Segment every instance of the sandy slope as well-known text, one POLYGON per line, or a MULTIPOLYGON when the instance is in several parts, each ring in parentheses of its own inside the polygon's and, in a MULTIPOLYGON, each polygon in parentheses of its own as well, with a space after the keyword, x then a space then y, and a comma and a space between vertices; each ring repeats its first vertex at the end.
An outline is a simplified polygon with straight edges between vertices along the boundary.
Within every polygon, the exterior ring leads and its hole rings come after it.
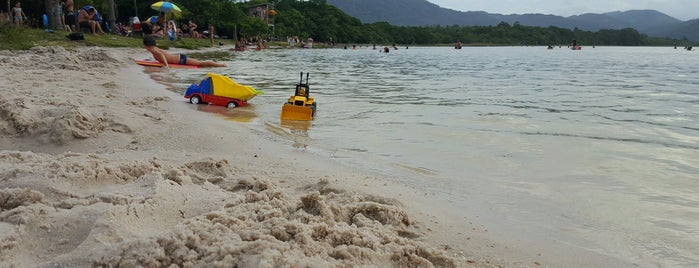
POLYGON ((436 208, 419 190, 352 169, 289 146, 277 146, 243 126, 186 108, 181 97, 163 89, 132 64, 132 58, 144 50, 88 48, 71 51, 60 48, 36 48, 27 52, 0 51, 0 86, 0 203, 0 267, 104 266, 187 267, 445 267, 540 266, 536 256, 529 256, 488 241, 486 228, 449 218, 447 208, 436 208), (505 261, 493 255, 508 254, 505 261))

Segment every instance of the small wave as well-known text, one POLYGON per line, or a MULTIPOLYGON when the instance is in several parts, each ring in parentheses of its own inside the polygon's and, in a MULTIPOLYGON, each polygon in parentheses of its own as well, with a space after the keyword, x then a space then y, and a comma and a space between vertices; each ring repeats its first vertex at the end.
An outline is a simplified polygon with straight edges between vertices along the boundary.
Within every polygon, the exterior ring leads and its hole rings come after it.
POLYGON ((626 138, 606 137, 602 136, 582 135, 563 133, 557 133, 535 132, 519 132, 520 134, 527 135, 553 136, 580 138, 590 139, 597 140, 602 140, 624 142, 647 144, 658 145, 671 148, 688 149, 695 150, 699 150, 699 146, 683 144, 676 144, 658 141, 654 141, 632 138, 626 138))
POLYGON ((616 109, 612 108, 614 109, 610 109, 611 111, 623 113, 641 113, 646 111, 647 110, 641 109, 632 109, 628 108, 624 109, 616 109))
POLYGON ((658 126, 670 128, 677 128, 691 130, 695 131, 699 131, 699 128, 695 127, 684 126, 680 126, 672 125, 661 123, 647 121, 635 119, 617 119, 602 115, 595 115, 597 116, 604 119, 616 122, 634 123, 638 123, 656 126, 658 126))
POLYGON ((419 174, 426 175, 431 175, 433 176, 438 174, 439 172, 435 170, 423 167, 419 167, 406 164, 402 163, 393 163, 393 165, 401 168, 406 169, 419 174))
POLYGON ((353 152, 358 152, 365 153, 369 151, 367 149, 351 148, 343 148, 341 149, 353 152))
POLYGON ((401 122, 391 121, 389 122, 383 122, 377 123, 375 124, 384 125, 404 125, 407 123, 405 122, 401 122))
POLYGON ((692 200, 679 196, 659 195, 648 195, 642 198, 642 200, 650 202, 659 203, 669 204, 670 205, 681 206, 689 208, 694 208, 699 207, 699 201, 695 200, 692 200))
POLYGON ((492 116, 511 117, 519 117, 528 118, 532 118, 532 117, 526 114, 519 114, 505 113, 501 113, 492 112, 488 113, 480 113, 477 115, 482 116, 492 116))
POLYGON ((502 106, 507 106, 518 109, 528 109, 545 111, 553 113, 560 113, 569 112, 571 113, 576 112, 580 112, 580 110, 564 110, 552 108, 533 106, 532 106, 512 105, 504 105, 502 106))

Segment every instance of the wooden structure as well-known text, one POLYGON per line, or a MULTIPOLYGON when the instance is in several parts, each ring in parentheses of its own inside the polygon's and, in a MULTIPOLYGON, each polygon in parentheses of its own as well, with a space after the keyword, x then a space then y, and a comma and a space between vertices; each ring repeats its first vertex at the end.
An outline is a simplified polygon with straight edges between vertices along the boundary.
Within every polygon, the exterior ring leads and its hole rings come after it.
POLYGON ((255 5, 248 7, 248 14, 253 17, 258 18, 265 22, 268 26, 274 28, 274 19, 276 12, 273 4, 265 3, 267 4, 261 4, 255 5))

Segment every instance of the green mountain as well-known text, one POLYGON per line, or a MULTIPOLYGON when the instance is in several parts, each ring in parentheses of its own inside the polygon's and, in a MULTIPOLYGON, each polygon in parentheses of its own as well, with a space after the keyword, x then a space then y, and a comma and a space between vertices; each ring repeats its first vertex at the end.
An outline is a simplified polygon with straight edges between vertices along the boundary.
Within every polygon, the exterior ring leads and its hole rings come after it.
POLYGON ((655 10, 639 10, 619 11, 600 14, 590 13, 566 17, 542 14, 495 14, 479 11, 457 11, 441 7, 425 0, 326 0, 327 4, 333 5, 351 16, 358 18, 364 23, 387 22, 393 25, 406 26, 432 26, 436 25, 449 26, 453 25, 466 26, 494 26, 504 22, 529 26, 546 27, 553 26, 561 28, 578 29, 589 31, 598 31, 602 29, 616 29, 633 28, 643 34, 655 37, 686 38, 690 40, 699 41, 699 32, 691 26, 696 24, 691 21, 684 22, 655 10))

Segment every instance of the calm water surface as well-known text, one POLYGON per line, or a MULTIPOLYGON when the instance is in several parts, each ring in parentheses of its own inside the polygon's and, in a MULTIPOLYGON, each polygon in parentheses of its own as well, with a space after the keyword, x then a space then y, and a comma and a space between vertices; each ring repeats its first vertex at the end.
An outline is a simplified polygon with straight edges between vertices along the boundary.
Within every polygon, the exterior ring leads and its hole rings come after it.
POLYGON ((535 47, 469 48, 459 50, 444 48, 401 47, 386 54, 364 47, 356 50, 333 49, 289 50, 285 49, 192 55, 227 61, 230 67, 217 69, 179 70, 151 75, 172 85, 173 90, 183 93, 187 85, 201 79, 207 70, 227 74, 240 83, 253 86, 267 93, 251 101, 251 106, 229 110, 219 107, 199 106, 199 110, 222 114, 228 119, 242 122, 270 137, 300 148, 336 158, 345 163, 380 172, 404 183, 431 191, 451 201, 466 214, 476 207, 488 213, 506 229, 513 226, 534 236, 548 237, 585 250, 590 250, 642 266, 699 267, 699 69, 699 53, 670 48, 586 47, 581 51, 535 47), (292 92, 301 71, 310 72, 311 93, 318 101, 318 117, 309 125, 280 123, 279 112, 282 104, 292 92))

